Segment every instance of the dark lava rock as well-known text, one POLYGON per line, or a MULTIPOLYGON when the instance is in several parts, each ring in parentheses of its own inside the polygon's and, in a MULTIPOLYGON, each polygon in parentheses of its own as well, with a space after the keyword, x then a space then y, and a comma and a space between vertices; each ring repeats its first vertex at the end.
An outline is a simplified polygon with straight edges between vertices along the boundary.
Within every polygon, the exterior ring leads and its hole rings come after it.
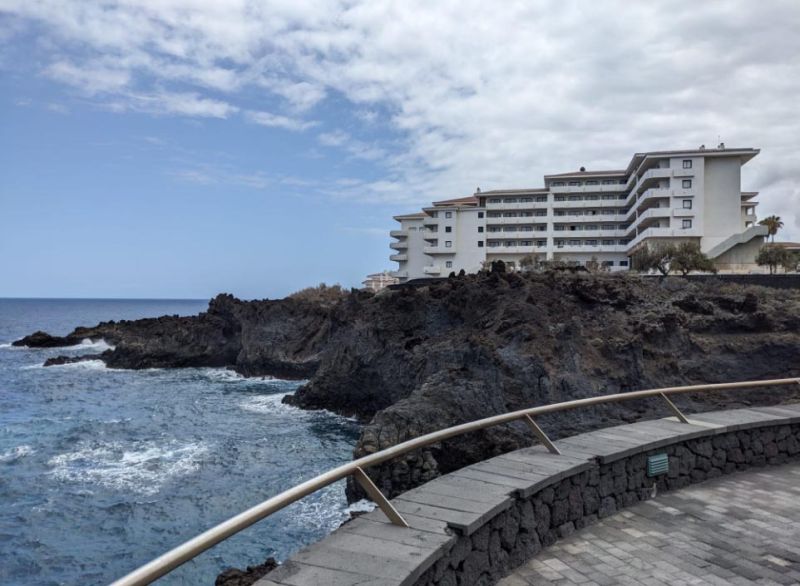
POLYGON ((71 335, 63 337, 54 336, 42 331, 36 331, 36 332, 12 343, 13 346, 21 347, 23 346, 33 348, 49 348, 70 346, 79 344, 84 338, 78 338, 71 335))
POLYGON ((94 360, 102 360, 103 354, 86 354, 88 355, 74 356, 59 356, 47 359, 44 363, 44 367, 76 363, 94 360))
MULTIPOLYGON (((241 301, 227 294, 212 299, 206 312, 193 317, 169 317, 106 323, 76 330, 61 340, 104 339, 115 347, 100 356, 109 366, 121 368, 225 366, 247 375, 309 380, 285 402, 306 409, 328 409, 366 422, 353 453, 357 458, 444 427, 527 407, 645 388, 800 376, 800 291, 736 285, 718 280, 650 279, 634 275, 555 272, 531 275, 497 271, 463 276, 368 295, 354 292, 328 302, 292 297, 280 300, 241 301)), ((367 471, 389 497, 464 465, 533 443, 530 431, 519 423, 454 438, 367 471)), ((543 416, 538 422, 552 438, 564 437, 598 427, 669 415, 662 402, 651 400, 613 404, 543 416)), ((689 413, 744 404, 763 405, 798 399, 800 389, 783 387, 676 397, 675 402, 689 413)), ((21 341, 52 345, 56 339, 39 332, 21 341)), ((362 497, 359 487, 348 485, 349 499, 362 497)))
POLYGON ((276 568, 278 564, 274 558, 270 557, 262 564, 255 566, 248 566, 244 571, 234 568, 230 568, 225 570, 219 574, 215 581, 215 586, 250 586, 276 568))

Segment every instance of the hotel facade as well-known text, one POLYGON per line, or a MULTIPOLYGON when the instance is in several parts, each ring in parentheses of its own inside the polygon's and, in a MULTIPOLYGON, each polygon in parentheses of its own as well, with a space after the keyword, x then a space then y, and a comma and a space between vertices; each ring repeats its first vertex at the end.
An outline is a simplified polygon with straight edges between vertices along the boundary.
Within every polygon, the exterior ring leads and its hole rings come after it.
POLYGON ((760 152, 751 148, 726 148, 722 143, 716 148, 636 153, 624 170, 578 171, 544 176, 544 187, 485 191, 463 198, 436 202, 415 214, 394 216, 401 226, 389 234, 396 240, 390 245, 396 252, 389 258, 400 263, 394 274, 401 282, 418 278, 445 276, 454 271, 476 272, 487 262, 502 260, 514 270, 527 255, 544 260, 584 264, 594 258, 612 271, 629 270, 632 256, 639 247, 669 242, 693 241, 724 271, 745 271, 754 268, 754 259, 766 235, 766 228, 757 224, 755 193, 741 191, 741 167, 760 152))

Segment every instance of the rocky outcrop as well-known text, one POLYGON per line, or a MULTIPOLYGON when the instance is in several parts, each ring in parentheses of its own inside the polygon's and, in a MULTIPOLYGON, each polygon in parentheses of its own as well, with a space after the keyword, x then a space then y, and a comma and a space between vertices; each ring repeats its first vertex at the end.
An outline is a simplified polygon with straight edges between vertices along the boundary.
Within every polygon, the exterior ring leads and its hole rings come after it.
POLYGON ((264 563, 254 566, 247 566, 246 570, 241 570, 234 568, 227 569, 218 575, 215 581, 215 586, 250 586, 276 568, 278 564, 274 557, 269 557, 264 563))
MULTIPOLYGON (((552 273, 531 275, 493 273, 450 278, 418 288, 410 287, 377 295, 354 293, 337 302, 324 304, 294 298, 245 302, 224 294, 211 301, 208 311, 195 317, 166 317, 128 322, 107 322, 92 328, 78 328, 63 340, 104 338, 116 347, 101 356, 111 367, 128 368, 159 366, 228 366, 243 374, 309 379, 287 402, 306 409, 326 409, 359 418, 366 423, 353 455, 362 456, 410 438, 454 424, 530 406, 651 387, 709 382, 800 376, 800 291, 741 286, 712 280, 695 283, 679 278, 655 279, 632 276, 552 273)), ((434 476, 532 442, 529 430, 513 424, 454 439, 370 471, 380 486, 391 496, 434 476)), ((541 425, 556 438, 601 425, 610 425, 665 414, 663 405, 654 400, 592 408, 542 418, 541 425)), ((735 392, 677 399, 690 411, 793 399, 792 391, 763 389, 758 392, 735 392)), ((53 339, 38 333, 27 345, 52 344, 53 339)), ((348 488, 350 498, 361 496, 355 485, 348 488)))

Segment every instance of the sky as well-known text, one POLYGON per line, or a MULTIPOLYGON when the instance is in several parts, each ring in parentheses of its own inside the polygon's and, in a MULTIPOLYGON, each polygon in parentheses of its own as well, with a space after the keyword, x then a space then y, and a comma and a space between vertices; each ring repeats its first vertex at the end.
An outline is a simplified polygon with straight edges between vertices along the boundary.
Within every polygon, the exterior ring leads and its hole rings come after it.
POLYGON ((542 186, 542 175, 579 169, 625 168, 634 152, 717 145, 761 148, 761 153, 743 168, 743 190, 760 190, 758 215, 780 215, 786 225, 779 239, 800 241, 800 3, 796 0, 659 1, 541 0, 536 2, 301 0, 253 1, 241 0, 0 0, 0 296, 205 298, 225 290, 244 298, 275 298, 320 282, 357 286, 367 273, 396 268, 388 258, 393 215, 415 211, 432 201, 470 195, 474 190, 542 186))

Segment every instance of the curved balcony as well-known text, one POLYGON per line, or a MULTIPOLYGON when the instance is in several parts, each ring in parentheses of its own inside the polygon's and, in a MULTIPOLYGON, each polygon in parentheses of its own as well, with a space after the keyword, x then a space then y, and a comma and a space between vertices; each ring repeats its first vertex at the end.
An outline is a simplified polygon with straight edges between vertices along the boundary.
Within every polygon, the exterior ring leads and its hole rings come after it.
POLYGON ((408 259, 408 255, 403 253, 404 254, 398 254, 390 255, 390 257, 389 257, 391 261, 401 262, 409 260, 408 259))
POLYGON ((409 248, 408 247, 408 242, 404 241, 399 241, 401 242, 391 242, 389 246, 393 249, 397 250, 401 250, 409 248))
POLYGON ((437 275, 441 273, 441 267, 438 265, 433 265, 429 266, 425 266, 422 271, 426 274, 437 275))
POLYGON ((390 230, 389 235, 394 238, 404 238, 408 237, 408 231, 406 230, 390 230))

